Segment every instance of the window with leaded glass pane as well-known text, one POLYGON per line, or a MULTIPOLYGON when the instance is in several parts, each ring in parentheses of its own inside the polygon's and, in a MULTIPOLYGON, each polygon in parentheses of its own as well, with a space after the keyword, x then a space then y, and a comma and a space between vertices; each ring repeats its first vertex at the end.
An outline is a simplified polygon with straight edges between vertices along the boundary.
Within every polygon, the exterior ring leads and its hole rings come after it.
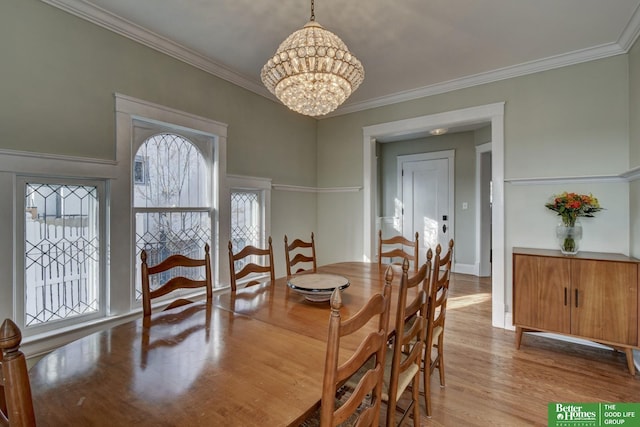
MULTIPOLYGON (((172 133, 160 133, 146 139, 139 147, 134 157, 133 184, 136 239, 136 284, 135 295, 137 300, 141 300, 140 253, 143 249, 147 252, 149 266, 157 264, 170 255, 180 254, 193 258, 204 258, 204 245, 211 242, 211 217, 209 197, 209 179, 206 161, 196 145, 183 136, 172 133)), ((166 274, 181 275, 197 279, 204 278, 204 269, 200 271, 173 271, 166 274)), ((152 289, 159 283, 169 279, 173 276, 155 277, 158 282, 150 283, 152 289)))
POLYGON ((71 318, 96 314, 101 310, 100 245, 100 232, 99 193, 97 185, 85 185, 55 184, 28 179, 25 186, 24 257, 24 323, 26 327, 35 326, 71 318))
MULTIPOLYGON (((234 253, 236 253, 246 246, 251 245, 260 247, 264 239, 263 226, 262 228, 263 219, 261 199, 261 192, 257 190, 238 190, 232 189, 231 194, 231 235, 234 253)), ((250 258, 246 258, 235 262, 235 269, 239 270, 248 262, 256 262, 250 258)))

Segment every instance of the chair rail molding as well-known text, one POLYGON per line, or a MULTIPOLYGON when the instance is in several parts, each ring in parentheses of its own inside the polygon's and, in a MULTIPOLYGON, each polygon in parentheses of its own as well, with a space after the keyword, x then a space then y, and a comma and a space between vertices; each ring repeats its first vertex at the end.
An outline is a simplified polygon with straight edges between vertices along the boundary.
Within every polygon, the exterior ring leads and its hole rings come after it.
POLYGON ((640 179, 640 166, 639 166, 621 173, 617 175, 613 174, 607 175, 594 175, 572 176, 533 177, 527 178, 505 178, 504 182, 514 185, 545 185, 554 184, 577 183, 611 183, 632 182, 640 179))
POLYGON ((337 193, 358 192, 362 190, 362 187, 356 187, 358 186, 350 187, 314 187, 300 186, 281 184, 272 184, 272 188, 275 190, 286 191, 299 192, 322 193, 337 193))

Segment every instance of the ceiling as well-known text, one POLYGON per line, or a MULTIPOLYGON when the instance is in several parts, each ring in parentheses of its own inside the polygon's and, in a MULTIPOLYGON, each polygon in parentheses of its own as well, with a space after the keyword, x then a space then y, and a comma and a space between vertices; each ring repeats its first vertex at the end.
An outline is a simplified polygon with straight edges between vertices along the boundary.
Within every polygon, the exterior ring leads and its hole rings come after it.
MULTIPOLYGON (((365 67, 365 80, 358 90, 333 115, 346 113, 610 56, 628 52, 640 31, 640 0, 316 0, 315 5, 316 21, 339 36, 365 67)), ((261 95, 275 99, 260 82, 260 69, 287 36, 304 25, 310 18, 310 0, 41 0, 173 56, 261 95)))

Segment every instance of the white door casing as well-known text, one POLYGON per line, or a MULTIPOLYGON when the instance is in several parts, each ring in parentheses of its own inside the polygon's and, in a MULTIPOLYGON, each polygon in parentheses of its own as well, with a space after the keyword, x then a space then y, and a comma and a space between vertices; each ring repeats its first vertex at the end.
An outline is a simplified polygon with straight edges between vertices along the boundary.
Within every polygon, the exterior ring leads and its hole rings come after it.
POLYGON ((505 253, 504 200, 504 101, 490 104, 372 125, 363 127, 363 213, 363 250, 362 259, 370 262, 375 251, 375 221, 378 203, 376 190, 377 176, 377 168, 375 152, 377 138, 395 137, 403 135, 412 135, 440 127, 452 127, 475 123, 487 122, 491 124, 492 158, 492 225, 492 283, 492 326, 512 328, 511 313, 506 310, 508 306, 505 300, 506 288, 505 278, 507 257, 505 253))

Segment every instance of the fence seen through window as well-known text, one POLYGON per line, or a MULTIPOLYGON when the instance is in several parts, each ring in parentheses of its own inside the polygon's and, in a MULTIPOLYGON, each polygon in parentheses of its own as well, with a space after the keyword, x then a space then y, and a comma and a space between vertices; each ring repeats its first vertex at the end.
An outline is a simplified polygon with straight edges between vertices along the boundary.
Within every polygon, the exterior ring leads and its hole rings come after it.
POLYGON ((100 285, 98 192, 96 186, 64 185, 30 182, 26 184, 25 205, 25 227, 24 231, 25 247, 25 326, 31 326, 97 312, 99 308, 100 285))

